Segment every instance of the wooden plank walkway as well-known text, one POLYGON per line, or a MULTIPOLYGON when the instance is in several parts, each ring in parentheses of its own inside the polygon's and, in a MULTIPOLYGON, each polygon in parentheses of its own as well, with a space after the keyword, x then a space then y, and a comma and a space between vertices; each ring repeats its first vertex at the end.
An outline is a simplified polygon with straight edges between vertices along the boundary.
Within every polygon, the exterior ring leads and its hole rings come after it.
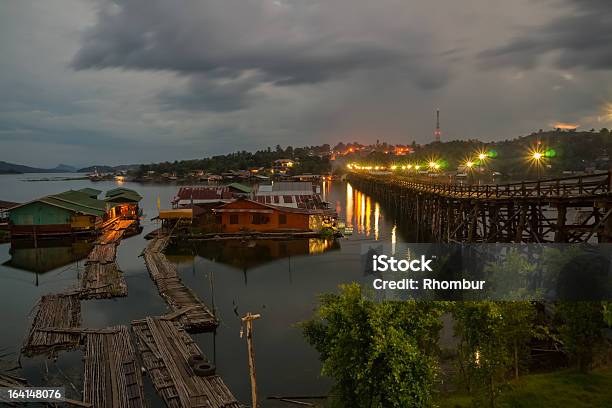
POLYGON ((120 242, 126 230, 132 227, 135 222, 134 220, 119 220, 114 223, 106 227, 102 235, 98 238, 94 247, 89 254, 85 271, 81 277, 80 285, 81 295, 82 299, 86 299, 97 298, 95 299, 127 296, 127 285, 123 276, 116 263, 116 249, 120 242))
POLYGON ((171 408, 187 407, 218 408, 240 408, 241 406, 220 377, 215 375, 205 377, 195 375, 188 362, 191 356, 203 356, 202 352, 192 339, 178 323, 167 320, 150 318, 131 322, 136 338, 136 343, 146 369, 158 393, 164 400, 167 406, 171 408))
POLYGON ((209 309, 190 288, 186 287, 182 282, 175 267, 170 263, 162 252, 168 242, 169 238, 162 236, 152 240, 143 253, 144 260, 150 275, 158 288, 161 295, 168 304, 174 313, 175 319, 183 325, 187 331, 195 333, 213 330, 218 326, 218 322, 216 318, 209 309))
POLYGON ((86 334, 85 366, 83 396, 85 404, 89 404, 96 408, 137 408, 147 406, 144 394, 142 374, 130 336, 127 326, 118 326, 86 334))
POLYGON ((78 294, 55 294, 43 296, 40 300, 37 306, 37 311, 30 330, 26 338, 22 351, 27 356, 31 356, 36 354, 53 353, 59 350, 66 350, 73 349, 79 346, 80 340, 80 334, 67 332, 58 331, 53 329, 79 329, 81 322, 81 309, 80 300, 78 294))

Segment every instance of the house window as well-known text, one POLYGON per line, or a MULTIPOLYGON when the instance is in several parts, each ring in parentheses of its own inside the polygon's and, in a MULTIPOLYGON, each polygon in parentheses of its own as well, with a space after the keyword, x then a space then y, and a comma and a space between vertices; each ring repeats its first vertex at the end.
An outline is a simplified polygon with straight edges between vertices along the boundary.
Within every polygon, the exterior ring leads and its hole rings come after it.
POLYGON ((269 220, 266 214, 253 214, 252 219, 252 224, 257 225, 263 224, 267 224, 269 220))
POLYGON ((239 219, 238 214, 230 214, 230 224, 237 224, 239 223, 239 219))
POLYGON ((222 224, 222 216, 220 215, 216 215, 215 218, 215 223, 218 224, 222 224))
POLYGON ((286 214, 279 214, 279 224, 284 225, 282 224, 287 224, 287 218, 286 214))
POLYGON ((290 195, 284 195, 283 197, 284 203, 293 203, 293 197, 290 195))

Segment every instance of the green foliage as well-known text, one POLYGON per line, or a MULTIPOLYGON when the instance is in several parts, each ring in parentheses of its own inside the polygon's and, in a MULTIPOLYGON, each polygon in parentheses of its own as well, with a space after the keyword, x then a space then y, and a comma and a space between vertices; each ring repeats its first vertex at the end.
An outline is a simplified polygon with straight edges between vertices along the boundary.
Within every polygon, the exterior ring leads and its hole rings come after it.
POLYGON ((522 299, 524 300, 537 298, 539 294, 532 293, 529 289, 530 280, 533 279, 536 265, 528 260, 518 249, 514 248, 509 250, 503 260, 497 260, 486 264, 484 271, 487 277, 487 281, 492 283, 494 287, 490 287, 490 297, 494 299, 501 299, 505 300, 514 299, 522 299))
POLYGON ((604 321, 610 326, 612 326, 612 302, 608 301, 606 302, 602 302, 603 314, 604 321))
POLYGON ((602 343, 603 338, 601 329, 604 327, 604 320, 603 307, 602 302, 575 301, 556 302, 556 316, 561 322, 559 329, 560 338, 563 345, 564 350, 569 356, 571 360, 580 371, 585 372, 591 368, 596 350, 602 343))
POLYGON ((365 298, 359 284, 341 285, 341 293, 323 295, 315 318, 301 324, 305 337, 318 351, 323 364, 322 373, 335 379, 335 392, 339 397, 335 404, 345 407, 427 407, 433 404, 436 380, 438 371, 435 356, 439 331, 442 325, 440 317, 444 309, 443 305, 435 302, 388 302, 377 303, 365 298))
POLYGON ((467 390, 480 404, 494 407, 511 370, 514 369, 515 377, 518 377, 521 364, 527 359, 529 351, 528 343, 535 331, 534 323, 535 315, 535 310, 532 304, 528 302, 502 302, 481 301, 477 302, 457 302, 453 309, 453 316, 455 320, 455 332, 460 340, 458 352, 460 370, 467 390))
POLYGON ((216 174, 234 170, 263 167, 269 168, 274 160, 288 158, 296 159, 301 163, 291 171, 299 173, 328 174, 331 170, 330 159, 324 155, 329 154, 329 145, 298 148, 288 147, 284 150, 278 145, 275 151, 271 149, 261 150, 254 153, 242 151, 199 159, 157 163, 158 164, 144 164, 139 167, 136 175, 141 176, 150 170, 159 173, 175 173, 180 177, 197 170, 201 170, 216 174))
MULTIPOLYGON (((586 374, 568 370, 542 374, 534 374, 522 377, 519 381, 512 381, 507 389, 499 399, 498 404, 500 408, 555 408, 564 407, 581 408, 608 407, 612 398, 612 369, 602 371, 591 372, 586 374)), ((440 407, 459 408, 471 408, 477 403, 470 397, 460 393, 444 397, 439 403, 440 407)))

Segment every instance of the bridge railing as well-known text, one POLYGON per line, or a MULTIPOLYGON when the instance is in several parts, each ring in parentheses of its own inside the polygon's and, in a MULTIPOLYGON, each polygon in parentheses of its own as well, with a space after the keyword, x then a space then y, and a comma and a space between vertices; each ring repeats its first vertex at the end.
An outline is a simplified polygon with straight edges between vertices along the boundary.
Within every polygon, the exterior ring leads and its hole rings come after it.
POLYGON ((388 183, 401 185, 411 189, 437 194, 466 198, 557 198, 601 195, 610 193, 612 186, 611 180, 612 172, 543 180, 515 182, 506 184, 484 185, 459 184, 436 182, 425 180, 412 180, 404 178, 370 175, 364 174, 368 177, 388 183))

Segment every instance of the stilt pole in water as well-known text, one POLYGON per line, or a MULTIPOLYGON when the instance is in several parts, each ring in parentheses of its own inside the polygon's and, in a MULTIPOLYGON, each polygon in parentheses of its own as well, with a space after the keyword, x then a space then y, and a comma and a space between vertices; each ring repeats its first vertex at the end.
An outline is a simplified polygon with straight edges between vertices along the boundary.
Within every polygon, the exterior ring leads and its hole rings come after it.
MULTIPOLYGON (((258 408, 257 401, 256 373, 255 370, 255 358, 253 344, 253 320, 259 319, 262 316, 259 314, 251 314, 249 311, 245 316, 241 318, 243 325, 246 326, 246 335, 248 355, 248 361, 249 365, 251 386, 252 396, 252 408, 258 408)), ((244 326, 241 330, 241 337, 242 339, 244 326)))

